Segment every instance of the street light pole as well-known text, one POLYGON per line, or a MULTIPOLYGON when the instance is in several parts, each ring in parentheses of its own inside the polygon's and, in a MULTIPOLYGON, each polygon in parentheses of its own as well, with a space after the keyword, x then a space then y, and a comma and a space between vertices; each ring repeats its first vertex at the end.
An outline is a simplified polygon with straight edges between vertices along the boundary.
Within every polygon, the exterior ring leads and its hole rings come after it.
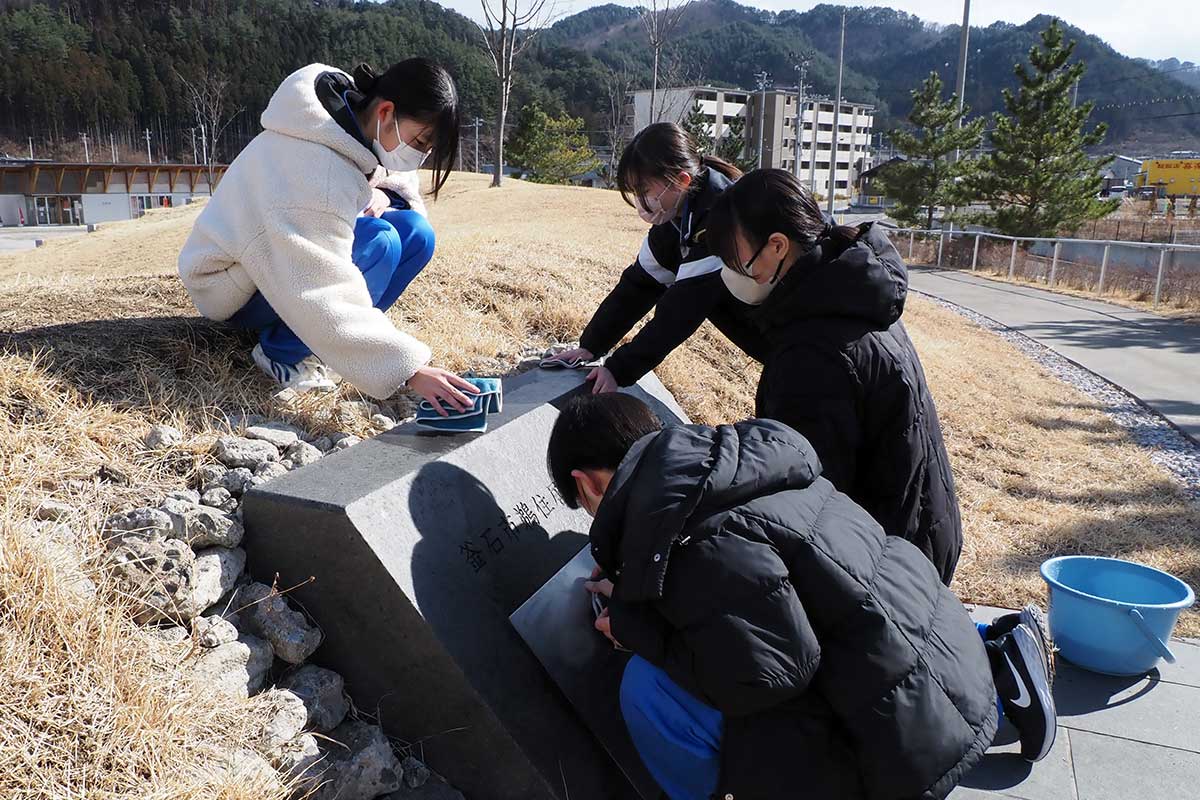
POLYGON ((759 121, 759 140, 758 167, 761 169, 764 165, 765 143, 766 89, 767 80, 769 73, 762 71, 756 74, 760 96, 759 121))
POLYGON ((804 107, 806 69, 810 60, 806 58, 799 61, 796 67, 799 74, 795 117, 794 168, 794 175, 799 180, 801 173, 801 164, 802 146, 801 142, 802 130, 802 119, 804 107))
MULTIPOLYGON (((969 24, 970 0, 964 0, 964 6, 962 27, 960 35, 959 62, 956 88, 959 117, 958 124, 960 128, 963 124, 962 113, 964 108, 967 68, 967 59, 970 29, 969 24)), ((961 158, 960 150, 956 148, 955 155, 956 162, 961 158)))
POLYGON ((842 100, 846 12, 843 10, 838 56, 838 70, 833 121, 832 142, 832 155, 830 163, 830 172, 829 189, 827 201, 827 212, 832 217, 834 210, 834 196, 836 192, 836 180, 838 155, 839 119, 842 100))

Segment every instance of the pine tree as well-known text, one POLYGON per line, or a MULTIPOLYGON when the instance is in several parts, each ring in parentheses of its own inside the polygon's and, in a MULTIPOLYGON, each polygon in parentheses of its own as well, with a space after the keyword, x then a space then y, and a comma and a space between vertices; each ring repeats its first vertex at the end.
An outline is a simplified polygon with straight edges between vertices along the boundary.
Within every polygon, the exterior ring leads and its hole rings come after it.
POLYGON ((705 154, 712 152, 714 142, 709 130, 709 123, 703 111, 699 100, 696 100, 691 108, 680 123, 682 128, 689 134, 700 153, 705 154))
POLYGON ((959 181, 972 172, 976 163, 975 159, 964 157, 955 160, 952 156, 957 151, 964 153, 977 147, 982 137, 985 120, 981 118, 960 126, 960 122, 970 110, 966 107, 959 111, 957 94, 942 100, 943 84, 937 73, 933 71, 918 90, 912 90, 913 107, 907 118, 913 127, 912 131, 895 131, 890 134, 898 149, 907 157, 907 161, 890 165, 880 173, 885 194, 895 199, 898 204, 888 213, 899 221, 912 225, 918 224, 924 211, 926 228, 932 228, 935 208, 954 205, 962 199, 959 181))
POLYGON ((732 118, 725 127, 724 133, 716 143, 713 154, 745 171, 756 168, 755 160, 746 156, 745 123, 745 117, 738 116, 732 118))
POLYGON ((1118 202, 1097 199, 1103 183, 1101 172, 1115 157, 1091 159, 1084 150, 1102 143, 1108 126, 1101 123, 1089 132, 1084 129, 1093 108, 1092 101, 1072 108, 1072 89, 1086 71, 1082 61, 1067 65, 1077 43, 1066 41, 1057 19, 1041 34, 1042 46, 1031 47, 1029 58, 1032 70, 1020 62, 1013 67, 1020 86, 1015 94, 1006 88, 1003 93, 1007 114, 996 114, 991 140, 994 150, 983 158, 979 170, 969 182, 969 189, 991 209, 972 219, 1014 236, 1054 236, 1062 228, 1073 228, 1084 221, 1105 216, 1117 207, 1118 202))
POLYGON ((582 119, 565 115, 550 117, 537 103, 523 107, 516 131, 509 146, 510 163, 525 168, 527 180, 538 183, 567 183, 573 177, 599 167, 599 162, 589 145, 582 119))

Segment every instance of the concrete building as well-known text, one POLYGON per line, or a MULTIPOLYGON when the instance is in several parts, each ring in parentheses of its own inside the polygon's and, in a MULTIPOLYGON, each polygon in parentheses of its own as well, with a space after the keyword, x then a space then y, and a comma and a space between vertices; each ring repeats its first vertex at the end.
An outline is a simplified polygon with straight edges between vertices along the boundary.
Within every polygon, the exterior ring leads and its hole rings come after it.
MULTIPOLYGON (((800 109, 796 90, 775 88, 765 91, 765 104, 759 92, 741 89, 723 89, 706 85, 662 89, 654 104, 660 109, 659 120, 680 122, 697 102, 707 119, 710 136, 717 140, 723 136, 732 117, 743 117, 746 154, 754 158, 754 164, 796 172, 796 117, 801 116, 799 178, 818 195, 827 196, 833 182, 836 196, 850 198, 858 173, 872 168, 874 157, 870 146, 874 120, 874 109, 872 105, 843 100, 836 137, 837 155, 834 159, 833 100, 821 97, 806 97, 800 109), (758 159, 761 119, 762 123, 762 157, 758 159), (831 177, 836 167, 836 178, 831 177)), ((626 117, 633 132, 641 130, 651 122, 649 90, 640 90, 627 96, 626 117)))
MULTIPOLYGON (((209 196, 208 169, 205 165, 183 164, 132 164, 59 162, 23 159, 0 159, 0 218, 5 226, 81 225, 139 218, 147 209, 183 205, 193 196, 209 196)), ((228 167, 224 165, 214 165, 214 188, 228 167)))
POLYGON ((1143 162, 1143 169, 1135 175, 1135 186, 1141 190, 1154 191, 1159 198, 1180 196, 1191 197, 1200 195, 1200 158, 1172 158, 1170 159, 1150 159, 1143 162))

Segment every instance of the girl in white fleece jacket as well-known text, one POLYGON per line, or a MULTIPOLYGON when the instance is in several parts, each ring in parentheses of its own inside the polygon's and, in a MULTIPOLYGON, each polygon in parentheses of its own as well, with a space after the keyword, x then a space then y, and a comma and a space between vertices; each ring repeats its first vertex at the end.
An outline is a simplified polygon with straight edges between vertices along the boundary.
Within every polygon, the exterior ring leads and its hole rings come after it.
POLYGON ((208 318, 259 331, 259 342, 252 354, 257 365, 283 385, 302 390, 332 387, 341 375, 367 394, 384 399, 406 385, 441 410, 443 403, 462 410, 472 405, 464 393, 478 391, 457 375, 429 366, 429 347, 396 328, 384 314, 433 255, 434 235, 426 219, 416 171, 431 154, 434 198, 443 186, 458 150, 459 115, 456 88, 445 70, 427 59, 415 58, 395 64, 380 76, 362 64, 350 74, 316 63, 296 71, 280 85, 261 118, 264 129, 233 161, 178 257, 181 278, 199 311, 208 318))

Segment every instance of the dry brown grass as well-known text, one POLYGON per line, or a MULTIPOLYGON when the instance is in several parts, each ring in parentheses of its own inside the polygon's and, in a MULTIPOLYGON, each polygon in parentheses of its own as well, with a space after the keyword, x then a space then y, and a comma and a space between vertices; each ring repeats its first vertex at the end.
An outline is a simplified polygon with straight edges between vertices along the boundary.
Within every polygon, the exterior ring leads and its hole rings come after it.
MULTIPOLYGON (((30 547, 30 512, 49 495, 82 509, 70 525, 81 534, 85 555, 97 553, 93 531, 107 511, 151 499, 184 483, 204 459, 224 413, 245 411, 292 419, 315 429, 366 425, 335 417, 337 400, 358 397, 349 389, 296 404, 282 404, 248 359, 249 339, 198 320, 174 274, 174 259, 197 208, 185 208, 0 260, 0 496, 0 638, 0 797, 271 797, 278 793, 205 777, 187 765, 218 730, 234 738, 249 725, 251 706, 216 706, 178 686, 171 665, 180 659, 134 627, 109 603, 74 608, 51 591, 52 560, 30 547), (165 420, 185 431, 185 445, 168 454, 143 452, 138 439, 150 424, 165 420), (130 486, 100 482, 96 476, 105 464, 129 475, 130 486)), ((938 402, 962 501, 966 543, 955 587, 967 601, 1010 606, 1045 596, 1035 569, 1042 559, 1060 553, 1089 552, 1132 557, 1170 570, 1200 585, 1200 514, 1165 473, 1088 399, 1043 371, 1004 341, 941 308, 914 298, 905 316, 938 402)), ((525 348, 574 338, 636 249, 645 228, 612 192, 517 183, 492 191, 479 176, 456 175, 432 213, 440 244, 434 261, 391 313, 399 324, 432 344, 438 364, 494 373, 508 368, 525 348)), ((759 368, 708 326, 663 364, 658 372, 693 418, 711 424, 750 415, 759 368)), ((1200 614, 1188 613, 1180 632, 1200 635, 1200 614)))

